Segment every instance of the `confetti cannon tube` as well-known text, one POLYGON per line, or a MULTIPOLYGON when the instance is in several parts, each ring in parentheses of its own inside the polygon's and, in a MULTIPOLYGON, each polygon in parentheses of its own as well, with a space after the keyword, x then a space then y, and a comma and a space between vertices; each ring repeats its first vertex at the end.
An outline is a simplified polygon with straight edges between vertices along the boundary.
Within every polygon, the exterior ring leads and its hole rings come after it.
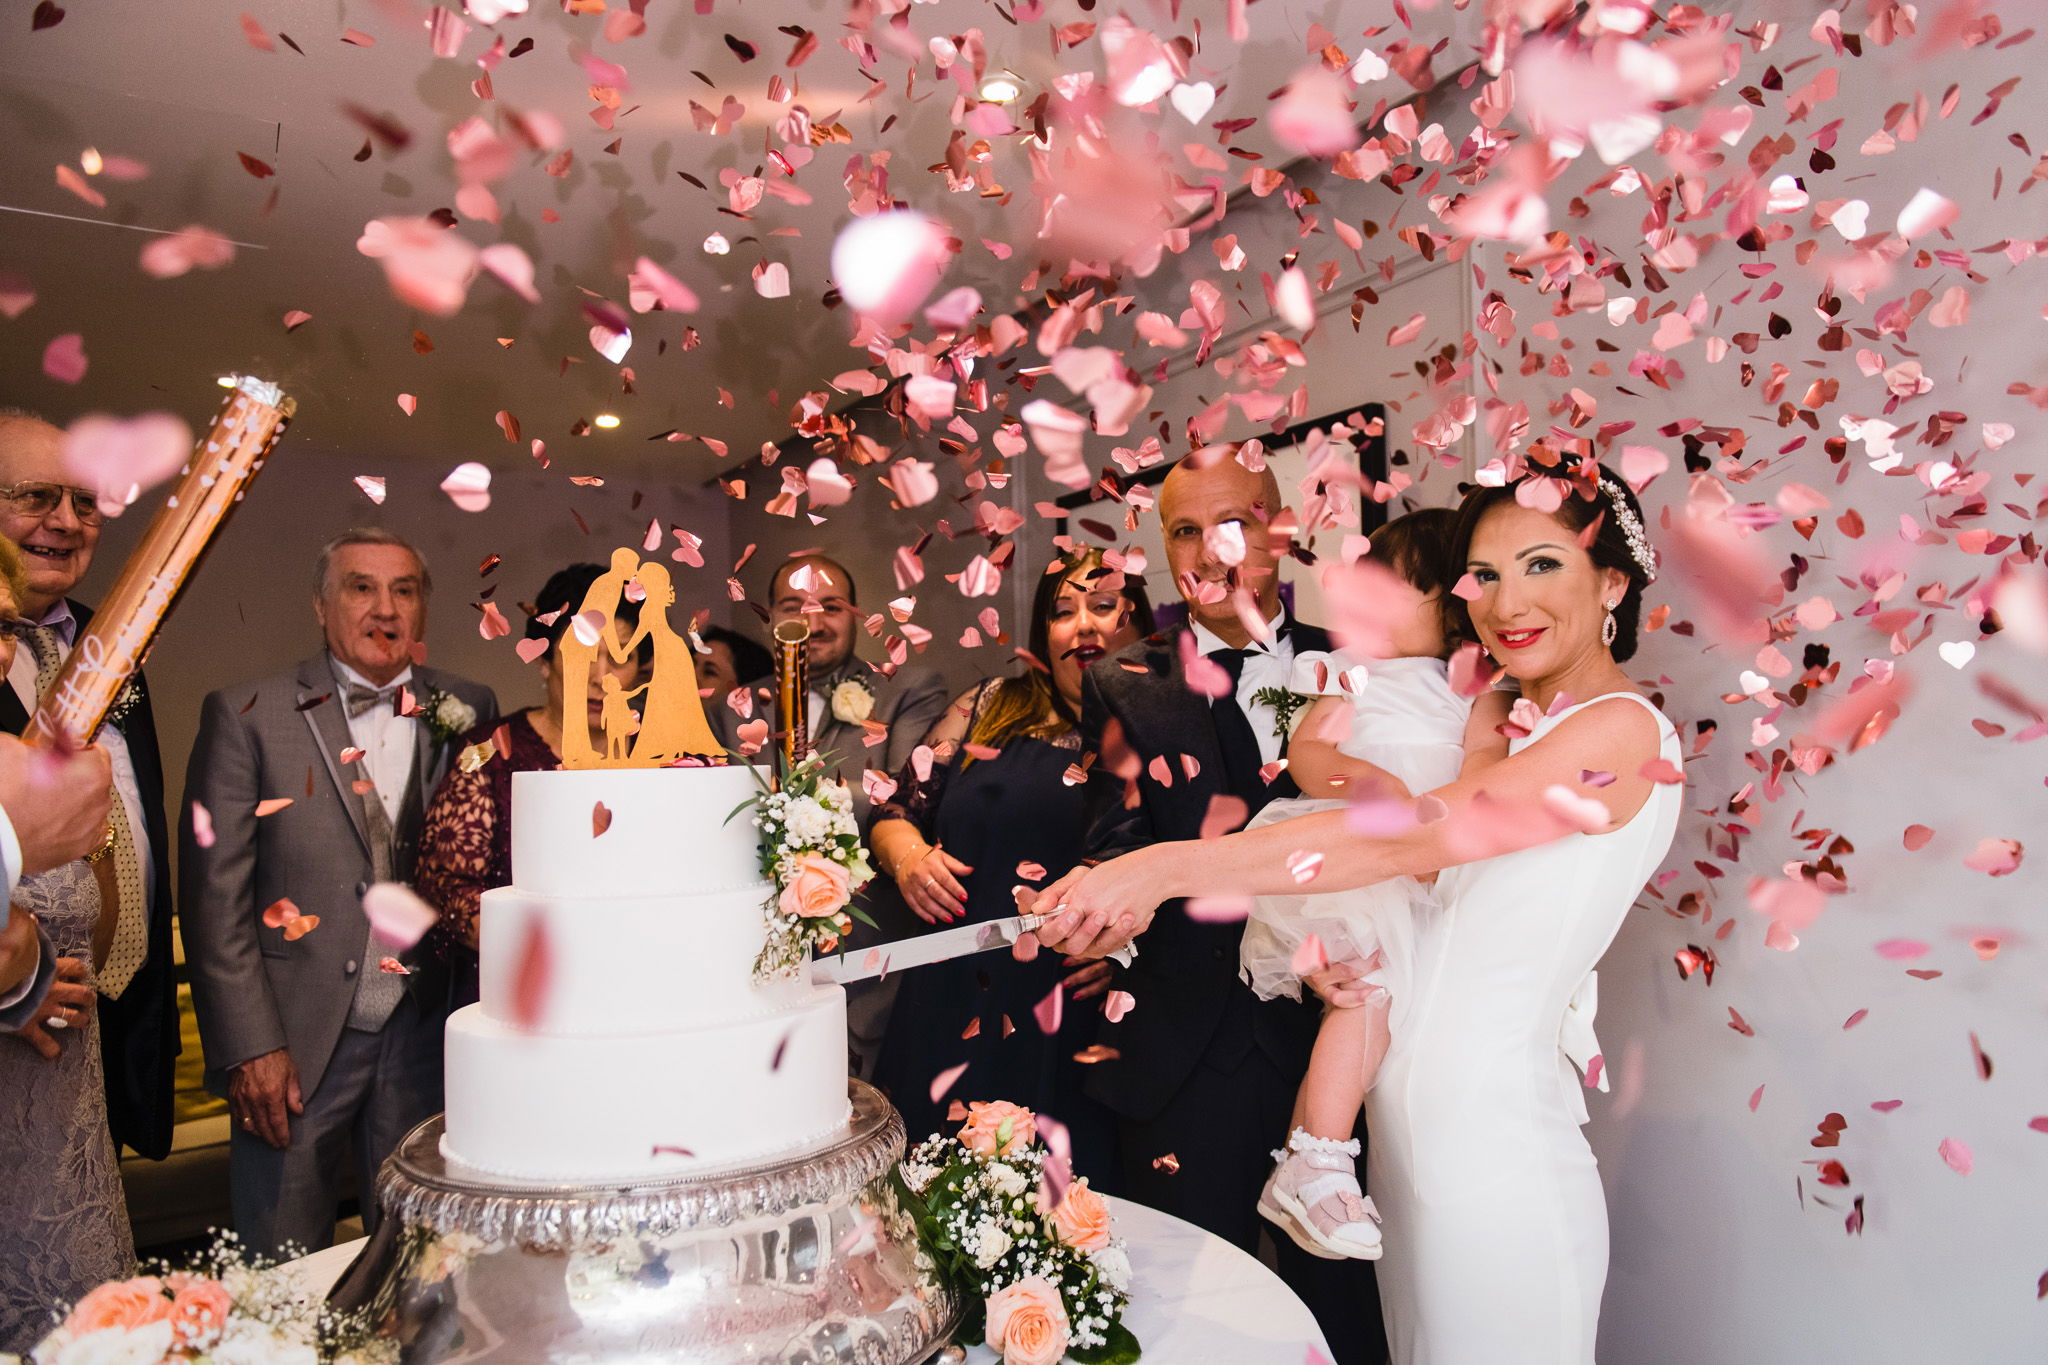
POLYGON ((776 654, 776 701, 785 772, 790 771, 810 752, 808 725, 806 643, 810 634, 809 626, 802 620, 792 619, 778 624, 774 631, 776 654))
POLYGON ((141 667, 158 632, 198 564, 282 434, 297 405, 274 384, 241 375, 210 430, 202 436, 170 497, 154 518, 113 589, 75 644, 23 736, 31 743, 85 745, 92 741, 124 685, 141 667))

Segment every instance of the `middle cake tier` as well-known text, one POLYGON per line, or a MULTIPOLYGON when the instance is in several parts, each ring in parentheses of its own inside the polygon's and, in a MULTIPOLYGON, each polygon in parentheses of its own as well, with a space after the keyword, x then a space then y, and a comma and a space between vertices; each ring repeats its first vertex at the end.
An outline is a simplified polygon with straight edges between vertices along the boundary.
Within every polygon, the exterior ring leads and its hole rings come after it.
POLYGON ((786 1009, 806 998, 810 984, 800 976, 755 984, 752 969, 765 937, 763 907, 772 889, 764 883, 712 893, 600 898, 538 896, 510 886, 484 892, 480 922, 480 994, 484 1012, 496 1023, 518 1023, 531 1032, 584 1036, 630 1035, 747 1020, 786 1009))

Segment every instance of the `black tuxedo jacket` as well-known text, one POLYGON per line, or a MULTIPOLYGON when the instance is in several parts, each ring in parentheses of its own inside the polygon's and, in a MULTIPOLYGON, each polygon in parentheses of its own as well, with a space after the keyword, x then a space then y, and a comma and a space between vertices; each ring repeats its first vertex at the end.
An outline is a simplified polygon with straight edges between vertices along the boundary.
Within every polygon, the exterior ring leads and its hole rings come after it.
MULTIPOLYGON (((147 958, 119 1000, 99 999, 98 1010, 109 1125, 117 1149, 124 1145, 155 1161, 167 1156, 172 1142, 174 1065, 181 1049, 171 928, 173 894, 162 763, 146 679, 139 671, 134 678, 140 699, 114 727, 126 742, 140 796, 153 872, 147 958)), ((0 731, 20 735, 30 717, 12 688, 0 677, 0 731)), ((68 603, 81 631, 92 618, 93 610, 74 600, 68 603)))
MULTIPOLYGON (((1183 901, 1162 903, 1154 922, 1137 941, 1138 957, 1119 982, 1137 1004, 1118 1024, 1105 1023, 1101 1041, 1119 1055, 1090 1068, 1089 1093, 1123 1116, 1141 1122, 1157 1117, 1204 1058, 1228 1070, 1258 1047, 1290 1076, 1304 1073, 1319 1017, 1313 1005, 1288 1001, 1261 1002, 1238 977, 1243 921, 1205 922, 1189 918, 1183 901)), ((1237 794, 1254 814, 1271 799, 1299 794, 1284 773, 1269 787, 1255 773, 1228 772, 1208 699, 1187 689, 1180 657, 1182 626, 1092 664, 1082 679, 1084 740, 1097 754, 1112 721, 1140 765, 1136 804, 1127 806, 1125 782, 1099 761, 1090 769, 1087 856, 1101 860, 1154 842, 1196 839, 1215 796, 1237 794), (1149 772, 1153 758, 1163 758, 1173 781, 1162 785, 1149 772), (1190 780, 1180 756, 1193 757, 1200 771, 1190 780)), ((1290 622, 1289 636, 1296 653, 1332 647, 1325 631, 1290 622)))

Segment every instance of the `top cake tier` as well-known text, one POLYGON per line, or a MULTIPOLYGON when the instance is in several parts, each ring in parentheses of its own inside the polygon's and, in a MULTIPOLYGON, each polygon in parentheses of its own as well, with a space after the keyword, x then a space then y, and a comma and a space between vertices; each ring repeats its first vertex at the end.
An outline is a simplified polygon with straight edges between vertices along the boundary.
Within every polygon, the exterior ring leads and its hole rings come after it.
POLYGON ((550 897, 639 897, 680 892, 719 892, 761 883, 758 834, 749 812, 726 818, 758 790, 751 768, 737 765, 711 768, 602 769, 523 772, 513 774, 512 855, 513 886, 529 894, 550 897))

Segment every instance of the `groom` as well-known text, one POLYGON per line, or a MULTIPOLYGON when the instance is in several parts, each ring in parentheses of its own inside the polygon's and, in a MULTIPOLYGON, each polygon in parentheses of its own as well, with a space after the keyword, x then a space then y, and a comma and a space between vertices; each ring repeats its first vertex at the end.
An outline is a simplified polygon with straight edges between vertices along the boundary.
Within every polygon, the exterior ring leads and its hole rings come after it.
MULTIPOLYGON (((1253 473, 1225 446, 1189 455, 1168 474, 1157 501, 1168 565, 1189 609, 1189 623, 1091 665, 1083 679, 1083 741, 1099 758, 1090 771, 1088 855, 1100 861, 1148 844, 1236 830, 1272 798, 1299 795, 1289 778, 1267 767, 1285 754, 1282 726, 1261 691, 1287 688, 1296 651, 1328 650, 1327 634, 1284 614, 1266 525, 1282 506, 1272 470, 1253 473), (1195 653, 1224 671, 1231 690, 1213 699, 1191 689, 1184 661, 1195 653), (1257 638, 1239 611, 1240 589, 1266 630, 1257 638)), ((1118 1022, 1105 1024, 1099 1041, 1116 1055, 1091 1067, 1089 1093, 1117 1114, 1121 1194, 1186 1219, 1253 1252, 1264 1227, 1254 1209, 1275 1148, 1286 1143, 1295 1091, 1306 1070, 1318 1023, 1315 1007, 1284 1000, 1261 1002, 1237 976, 1244 918, 1198 919, 1170 900, 1137 943, 1138 956, 1117 983, 1136 1003, 1118 1022)), ((1370 1264, 1316 1259, 1277 1236, 1279 1272, 1315 1313, 1340 1365, 1387 1359, 1370 1264)))

